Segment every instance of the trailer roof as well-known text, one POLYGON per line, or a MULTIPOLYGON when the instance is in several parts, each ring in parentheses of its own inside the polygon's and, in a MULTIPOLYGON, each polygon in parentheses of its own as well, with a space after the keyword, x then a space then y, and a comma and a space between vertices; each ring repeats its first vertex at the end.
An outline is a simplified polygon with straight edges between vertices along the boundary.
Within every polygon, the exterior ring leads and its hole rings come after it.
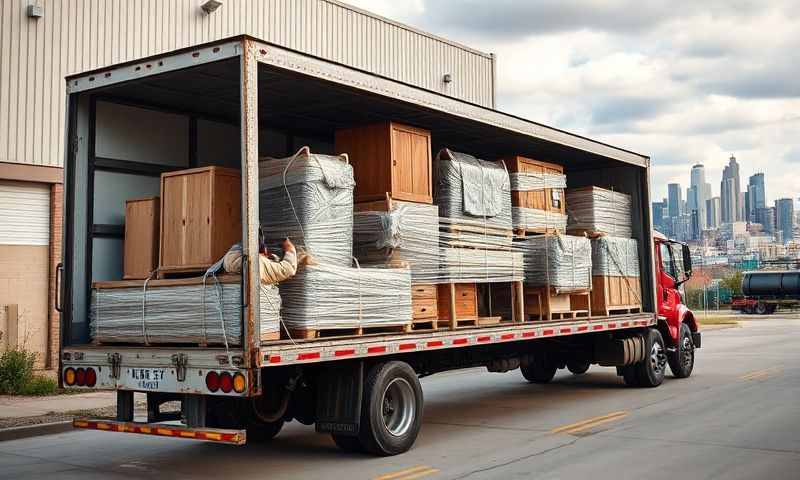
POLYGON ((259 117, 260 126, 305 132, 313 136, 328 136, 337 128, 386 120, 400 121, 434 131, 434 148, 449 146, 466 150, 488 159, 507 154, 529 155, 543 160, 552 159, 568 167, 599 168, 614 160, 643 167, 649 167, 650 157, 512 115, 294 51, 240 34, 231 38, 66 77, 68 93, 90 91, 120 101, 185 112, 238 124, 240 117, 240 55, 253 54, 258 62, 259 117))

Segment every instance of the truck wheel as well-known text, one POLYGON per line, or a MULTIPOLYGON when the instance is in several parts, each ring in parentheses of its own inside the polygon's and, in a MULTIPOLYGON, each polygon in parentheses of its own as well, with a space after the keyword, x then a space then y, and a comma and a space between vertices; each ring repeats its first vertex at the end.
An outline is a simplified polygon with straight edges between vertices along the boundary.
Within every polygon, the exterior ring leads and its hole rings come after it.
POLYGON ((557 365, 541 357, 537 357, 533 362, 520 366, 521 373, 526 380, 531 383, 542 384, 549 383, 553 378, 557 370, 557 365))
POLYGON ((650 329, 644 334, 645 340, 645 349, 646 355, 643 361, 633 365, 621 368, 626 385, 633 387, 645 387, 649 388, 659 386, 663 381, 665 373, 667 362, 665 345, 661 333, 655 329, 650 329))
POLYGON ((269 423, 255 422, 247 425, 246 430, 247 439, 248 443, 253 442, 258 442, 263 443, 271 441, 281 430, 284 424, 284 420, 277 420, 279 421, 269 423))
POLYGON ((774 314, 777 309, 777 305, 773 304, 770 304, 768 308, 768 314, 774 314))
POLYGON ((335 434, 331 434, 333 440, 336 445, 341 449, 347 452, 360 453, 367 453, 364 447, 357 436, 352 436, 335 434))
POLYGON ((743 312, 746 314, 752 314, 753 312, 753 306, 749 304, 744 307, 743 312))
POLYGON ((362 405, 359 439, 365 450, 376 455, 386 456, 399 454, 409 450, 415 441, 422 424, 423 396, 422 391, 417 375, 406 362, 392 361, 387 363, 373 366, 366 377, 362 405))
POLYGON ((687 324, 683 323, 680 326, 680 333, 678 345, 674 351, 668 353, 667 358, 670 369, 676 378, 687 378, 692 374, 695 357, 695 349, 692 338, 690 329, 687 324))
POLYGON ((756 313, 760 315, 764 315, 768 313, 768 309, 767 305, 761 302, 759 302, 756 307, 756 313))
POLYGON ((575 375, 581 375, 586 373, 590 367, 590 363, 582 361, 571 361, 566 364, 568 370, 575 375))
POLYGON ((635 388, 640 386, 637 369, 636 371, 635 365, 628 366, 622 367, 620 368, 625 384, 629 387, 635 388))

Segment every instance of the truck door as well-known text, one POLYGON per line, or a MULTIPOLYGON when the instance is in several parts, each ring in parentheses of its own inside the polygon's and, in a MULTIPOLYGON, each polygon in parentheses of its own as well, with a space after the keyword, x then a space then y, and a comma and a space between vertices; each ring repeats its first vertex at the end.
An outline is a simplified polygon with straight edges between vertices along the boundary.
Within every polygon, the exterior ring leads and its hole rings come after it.
POLYGON ((678 314, 676 309, 680 302, 679 294, 676 285, 678 274, 672 250, 669 243, 659 242, 659 256, 660 262, 658 287, 659 301, 659 315, 666 317, 668 325, 675 325, 674 316, 678 314))

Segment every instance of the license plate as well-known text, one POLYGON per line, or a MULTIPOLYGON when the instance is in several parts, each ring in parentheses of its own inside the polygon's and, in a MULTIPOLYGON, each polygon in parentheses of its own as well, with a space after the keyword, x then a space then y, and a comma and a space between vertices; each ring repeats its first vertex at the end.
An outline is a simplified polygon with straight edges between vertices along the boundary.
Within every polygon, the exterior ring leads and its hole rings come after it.
POLYGON ((162 368, 130 368, 128 371, 128 380, 141 390, 158 390, 161 385, 166 381, 166 369, 162 368))

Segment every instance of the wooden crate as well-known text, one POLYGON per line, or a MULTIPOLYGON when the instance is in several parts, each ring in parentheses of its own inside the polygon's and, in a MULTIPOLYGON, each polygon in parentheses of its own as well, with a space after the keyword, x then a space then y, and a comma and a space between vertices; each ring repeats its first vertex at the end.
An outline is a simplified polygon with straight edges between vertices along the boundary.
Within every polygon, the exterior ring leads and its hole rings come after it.
MULTIPOLYGON (((511 191, 512 205, 517 207, 521 207, 541 210, 556 213, 565 214, 565 200, 564 189, 547 188, 543 190, 527 191, 511 191)), ((522 173, 539 174, 544 173, 559 174, 563 174, 564 170, 563 166, 519 156, 512 156, 499 159, 505 162, 507 168, 510 173, 522 173)))
POLYGON ((590 319, 590 291, 567 293, 557 293, 551 289, 543 287, 532 287, 525 285, 524 290, 524 302, 525 318, 539 320, 553 320, 585 317, 590 319))
POLYGON ((604 316, 623 313, 636 313, 641 312, 641 285, 639 277, 605 276, 592 276, 591 310, 593 315, 604 316))
POLYGON ((437 297, 438 316, 440 321, 447 321, 451 329, 467 324, 477 325, 478 317, 477 286, 473 283, 451 283, 437 285, 437 297))
POLYGON ((123 250, 123 276, 124 280, 145 279, 158 267, 159 255, 160 207, 159 197, 142 198, 126 200, 125 209, 124 243, 123 250))
POLYGON ((221 258, 232 245, 240 241, 242 232, 241 213, 241 179, 239 171, 220 167, 206 167, 163 173, 161 179, 161 224, 159 273, 168 275, 173 273, 196 272, 204 270, 221 258))
POLYGON ((350 162, 353 167, 356 184, 354 195, 355 202, 383 200, 388 192, 391 198, 423 203, 432 203, 432 177, 431 140, 429 131, 392 122, 387 122, 361 127, 337 130, 335 136, 335 151, 348 154, 350 162))
POLYGON ((433 329, 438 329, 438 290, 436 285, 432 284, 419 284, 417 285, 412 285, 412 322, 414 329, 422 329, 426 328, 433 329))

